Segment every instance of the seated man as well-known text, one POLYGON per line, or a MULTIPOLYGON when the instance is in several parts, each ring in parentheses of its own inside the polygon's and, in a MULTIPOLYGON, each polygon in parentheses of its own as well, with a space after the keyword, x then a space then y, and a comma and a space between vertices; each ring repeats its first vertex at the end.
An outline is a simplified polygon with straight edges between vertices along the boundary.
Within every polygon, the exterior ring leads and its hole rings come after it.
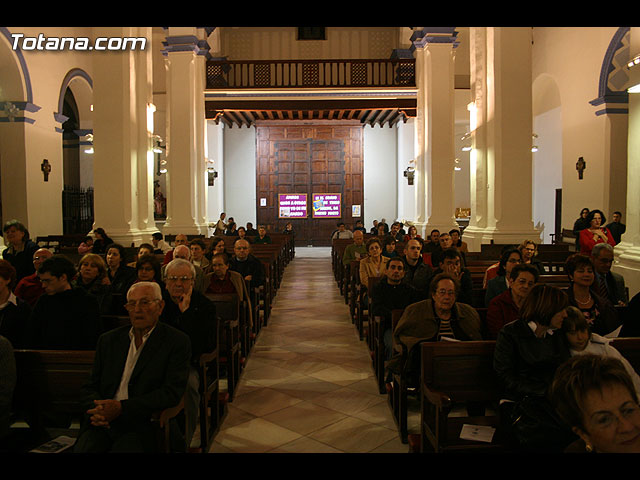
POLYGON ((441 248, 439 243, 439 239, 440 233, 438 229, 433 229, 430 234, 429 241, 424 243, 423 252, 426 253, 433 253, 441 248))
POLYGON ((256 236, 258 235, 258 231, 257 230, 253 228, 253 226, 252 222, 247 222, 246 227, 246 235, 249 236, 256 236))
POLYGON ((389 235, 394 239, 397 241, 402 241, 404 240, 404 236, 405 234, 401 229, 402 224, 399 222, 393 222, 390 228, 389 235))
POLYGON ((245 280, 249 282, 249 288, 253 289, 264 285, 265 279, 265 275, 264 268, 260 260, 251 254, 251 247, 247 240, 237 239, 234 245, 234 254, 230 260, 230 269, 241 274, 245 280))
POLYGON ((410 385, 417 385, 420 371, 420 352, 412 347, 423 341, 458 340, 462 341, 481 340, 481 324, 479 315, 475 309, 468 305, 456 302, 459 291, 459 281, 448 273, 440 273, 433 278, 429 290, 430 298, 410 305, 406 308, 393 333, 394 354, 388 366, 391 371, 398 371, 398 364, 401 354, 396 345, 404 345, 409 353, 409 357, 406 371, 410 385))
POLYGON ((126 306, 132 326, 123 326, 107 332, 100 337, 96 350, 95 360, 90 379, 84 389, 87 413, 74 448, 74 452, 85 453, 128 452, 157 452, 157 428, 151 420, 153 413, 178 405, 186 390, 191 354, 190 341, 188 335, 171 326, 159 321, 164 305, 159 285, 152 282, 140 282, 133 285, 127 293, 126 306))
POLYGON ((457 302, 469 305, 473 304, 473 284, 470 271, 466 268, 462 268, 461 253, 456 248, 448 248, 442 252, 438 266, 434 272, 434 275, 444 272, 449 274, 459 282, 460 286, 456 298, 457 302))
POLYGON ((414 287, 407 283, 402 283, 405 273, 405 264, 401 257, 390 258, 384 273, 386 275, 375 285, 370 295, 372 303, 371 308, 372 315, 382 317, 381 327, 388 361, 391 357, 392 351, 392 328, 391 318, 393 309, 405 309, 408 305, 423 300, 414 287))
POLYGON ((407 242, 405 246, 403 259, 405 263, 405 275, 403 281, 413 286, 423 298, 427 298, 429 285, 433 275, 433 271, 430 266, 424 263, 421 253, 422 245, 421 241, 416 239, 412 239, 407 242))
MULTIPOLYGON (((200 291, 198 292, 203 293, 205 289, 205 274, 202 268, 194 265, 195 273, 195 281, 193 286, 195 290, 200 291)), ((190 248, 186 245, 178 245, 173 251, 173 259, 183 259, 187 261, 191 262, 191 252, 190 248)), ((166 277, 166 270, 168 264, 162 266, 161 270, 162 278, 166 277)))
MULTIPOLYGON (((184 234, 177 234, 174 242, 175 246, 184 245, 188 245, 188 240, 186 235, 184 234)), ((166 252, 163 264, 164 265, 168 264, 172 259, 173 261, 173 249, 166 252)))
POLYGON ((353 238, 353 232, 350 232, 352 231, 346 229, 344 222, 339 222, 337 225, 338 229, 333 233, 331 238, 332 240, 337 239, 349 239, 353 238))
POLYGON ((152 243, 154 247, 153 253, 161 254, 165 254, 171 250, 171 246, 166 243, 163 239, 163 235, 159 232, 152 233, 152 243))
POLYGON ((342 262, 345 267, 349 266, 351 261, 357 260, 366 254, 366 247, 364 243, 364 235, 361 231, 357 231, 353 233, 353 244, 348 245, 344 250, 343 255, 342 262))
POLYGON ((201 238, 196 238, 190 242, 191 258, 191 262, 196 266, 201 268, 205 274, 209 272, 209 260, 205 257, 206 246, 205 242, 201 238))
POLYGON ((247 305, 249 306, 248 317, 250 320, 249 326, 253 326, 252 317, 252 307, 249 294, 246 283, 240 273, 230 270, 229 265, 229 257, 224 253, 218 253, 213 256, 211 262, 211 273, 207 274, 205 285, 206 285, 205 294, 237 294, 241 302, 247 300, 247 305))
POLYGON ((43 247, 34 253, 33 262, 36 272, 21 279, 15 288, 14 293, 16 297, 27 302, 32 308, 38 299, 44 292, 44 288, 41 283, 37 271, 45 260, 53 256, 53 253, 43 247))
POLYGON ((603 297, 609 299, 612 305, 625 305, 628 301, 624 277, 617 273, 610 271, 614 260, 613 247, 607 243, 601 243, 594 246, 591 255, 593 261, 595 277, 593 287, 603 297))
POLYGON ((200 397, 198 392, 199 384, 199 377, 197 368, 201 354, 213 351, 216 347, 218 342, 218 319, 216 312, 215 305, 200 292, 194 288, 195 270, 194 265, 184 258, 175 258, 165 268, 163 277, 166 287, 163 297, 164 303, 164 308, 160 316, 160 320, 184 332, 189 336, 191 343, 191 366, 189 370, 189 377, 185 400, 186 429, 185 436, 186 444, 190 445, 197 421, 200 397))
POLYGON ((94 350, 102 329, 98 300, 81 288, 72 288, 71 281, 76 274, 76 270, 72 262, 62 255, 55 255, 43 262, 37 272, 46 292, 38 300, 29 319, 25 342, 28 348, 41 349, 70 350, 94 350))

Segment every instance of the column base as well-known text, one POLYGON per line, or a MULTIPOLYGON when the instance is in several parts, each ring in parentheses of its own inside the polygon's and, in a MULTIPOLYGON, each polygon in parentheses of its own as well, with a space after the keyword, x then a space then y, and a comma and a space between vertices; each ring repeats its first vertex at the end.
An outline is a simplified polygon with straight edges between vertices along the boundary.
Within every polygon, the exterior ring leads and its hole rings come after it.
POLYGON ((629 243, 623 242, 614 247, 614 253, 615 261, 612 267, 612 271, 616 272, 624 277, 625 283, 629 290, 629 297, 630 299, 640 291, 640 247, 629 243))
POLYGON ((468 245, 468 250, 472 252, 480 252, 482 244, 509 244, 518 245, 528 238, 540 244, 540 232, 535 229, 526 229, 500 230, 493 227, 488 228, 484 228, 473 226, 469 226, 464 230, 463 239, 468 245))

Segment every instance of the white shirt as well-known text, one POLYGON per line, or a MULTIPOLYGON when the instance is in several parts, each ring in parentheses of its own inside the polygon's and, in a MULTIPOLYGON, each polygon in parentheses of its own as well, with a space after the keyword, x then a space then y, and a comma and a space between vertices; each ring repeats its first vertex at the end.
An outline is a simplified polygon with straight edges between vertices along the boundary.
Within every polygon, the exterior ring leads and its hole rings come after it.
POLYGON ((4 309, 10 303, 17 305, 17 300, 16 296, 12 293, 10 293, 10 294, 7 301, 1 305, 0 306, 0 310, 4 309))
POLYGON ((148 338, 154 329, 156 327, 153 328, 142 337, 142 342, 139 348, 136 348, 135 339, 133 332, 133 326, 129 332, 130 341, 130 345, 126 362, 120 384, 113 400, 124 400, 128 399, 128 384, 141 352, 148 338))

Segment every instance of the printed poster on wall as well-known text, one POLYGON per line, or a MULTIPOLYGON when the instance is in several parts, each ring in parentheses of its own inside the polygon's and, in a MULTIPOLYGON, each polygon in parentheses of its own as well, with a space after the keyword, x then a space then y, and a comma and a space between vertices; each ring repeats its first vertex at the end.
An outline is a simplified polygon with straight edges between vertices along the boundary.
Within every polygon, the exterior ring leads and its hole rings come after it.
POLYGON ((313 193, 312 198, 313 218, 341 218, 341 194, 331 193, 317 194, 313 193))
POLYGON ((279 210, 279 218, 307 218, 307 194, 278 194, 279 210))

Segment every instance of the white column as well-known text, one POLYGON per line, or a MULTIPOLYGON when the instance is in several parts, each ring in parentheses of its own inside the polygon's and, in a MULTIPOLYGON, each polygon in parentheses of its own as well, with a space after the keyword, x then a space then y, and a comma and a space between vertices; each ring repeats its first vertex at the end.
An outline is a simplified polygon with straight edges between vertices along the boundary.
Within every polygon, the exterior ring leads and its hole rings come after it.
MULTIPOLYGON (((616 261, 612 269, 623 276, 626 284, 629 289, 630 298, 640 291, 640 93, 629 93, 628 136, 627 181, 627 199, 625 216, 626 232, 622 237, 622 242, 615 247, 614 252, 616 261)), ((632 27, 630 37, 630 58, 640 54, 640 27, 632 27)), ((634 69, 640 69, 640 66, 635 66, 634 69)))
POLYGON ((93 55, 94 92, 94 227, 103 227, 112 239, 125 245, 149 240, 149 236, 155 229, 153 218, 153 167, 151 134, 148 130, 148 113, 152 102, 151 27, 95 27, 94 34, 101 37, 147 37, 147 43, 144 50, 111 51, 103 55, 93 55))
POLYGON ((454 85, 455 48, 457 44, 455 38, 457 34, 452 27, 425 27, 415 32, 412 38, 416 53, 416 82, 418 89, 416 129, 416 179, 415 183, 416 205, 416 224, 420 233, 426 236, 434 227, 444 232, 456 227, 454 197, 454 167, 455 155, 454 138, 455 108, 454 85))
POLYGON ((205 58, 208 48, 203 30, 195 27, 169 27, 166 40, 167 44, 163 52, 166 56, 167 84, 167 219, 163 229, 164 233, 182 233, 186 234, 207 233, 205 157, 204 70, 205 58))
POLYGON ((517 27, 496 28, 472 27, 470 47, 471 53, 472 96, 471 117, 473 149, 471 156, 471 205, 472 209, 470 223, 463 233, 471 251, 478 251, 482 243, 493 241, 498 244, 519 243, 525 239, 531 239, 540 243, 540 234, 534 227, 532 216, 532 171, 531 36, 530 29, 517 27))

